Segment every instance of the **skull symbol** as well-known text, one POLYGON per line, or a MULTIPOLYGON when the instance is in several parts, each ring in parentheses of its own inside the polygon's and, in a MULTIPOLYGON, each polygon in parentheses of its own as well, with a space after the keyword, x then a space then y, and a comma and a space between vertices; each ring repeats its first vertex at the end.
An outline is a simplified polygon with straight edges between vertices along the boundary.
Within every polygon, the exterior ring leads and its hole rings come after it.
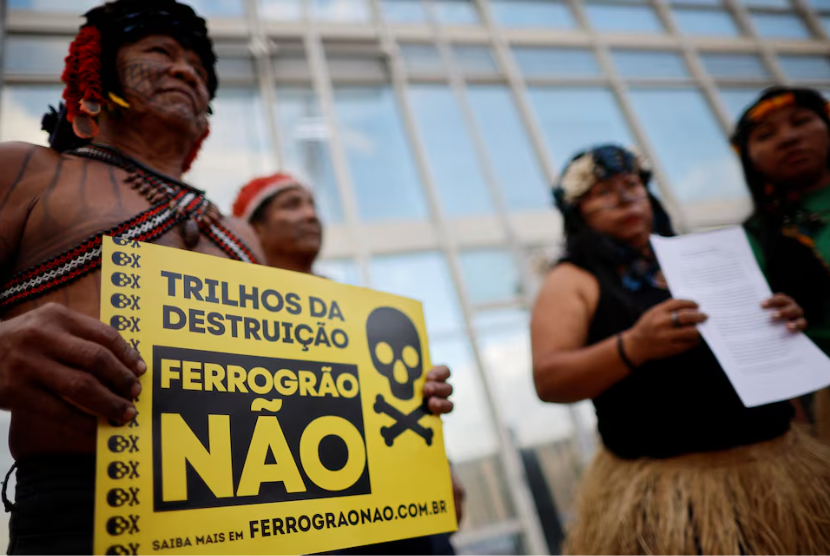
POLYGON ((388 307, 381 307, 372 312, 367 321, 367 334, 373 363, 377 371, 388 379, 392 394, 400 400, 411 400, 414 395, 414 383, 422 374, 421 345, 417 330, 411 320, 399 310, 388 307))

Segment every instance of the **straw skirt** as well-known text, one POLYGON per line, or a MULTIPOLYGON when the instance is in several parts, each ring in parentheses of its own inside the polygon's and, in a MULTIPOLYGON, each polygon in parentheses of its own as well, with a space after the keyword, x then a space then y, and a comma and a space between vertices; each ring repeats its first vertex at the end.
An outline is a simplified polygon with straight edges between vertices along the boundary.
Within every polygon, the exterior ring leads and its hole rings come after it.
POLYGON ((693 454, 661 460, 654 459, 624 460, 602 448, 583 476, 576 502, 576 515, 569 529, 564 549, 565 554, 830 554, 830 448, 800 429, 795 428, 783 436, 773 440, 723 451, 693 454))

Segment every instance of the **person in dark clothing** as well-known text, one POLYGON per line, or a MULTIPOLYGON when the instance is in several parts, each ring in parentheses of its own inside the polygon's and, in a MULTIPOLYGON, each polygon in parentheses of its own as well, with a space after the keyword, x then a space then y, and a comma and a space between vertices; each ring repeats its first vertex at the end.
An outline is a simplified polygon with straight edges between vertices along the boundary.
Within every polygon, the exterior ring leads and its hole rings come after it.
MULTIPOLYGON (((533 311, 531 328, 535 384, 540 399, 565 404, 591 398, 595 406, 603 446, 582 478, 575 517, 567 534, 565 553, 637 554, 646 553, 820 553, 830 550, 830 450, 798 429, 791 429, 792 407, 787 401, 748 409, 741 402, 719 364, 695 327, 708 318, 692 300, 672 299, 648 241, 651 233, 673 236, 670 220, 657 199, 648 190, 651 169, 644 157, 616 145, 602 145, 580 153, 571 159, 553 193, 564 218, 566 254, 547 277, 533 311)), ((802 310, 789 296, 778 294, 763 303, 786 328, 794 332, 806 328, 802 310)))
MULTIPOLYGON (((810 325, 806 333, 826 354, 830 355, 830 224, 830 104, 819 92, 811 89, 775 86, 766 90, 745 111, 739 120, 732 138, 733 145, 739 154, 754 206, 753 213, 744 226, 757 259, 773 289, 790 294, 804 308, 806 317, 810 325)), ((824 389, 802 399, 809 415, 815 423, 818 437, 830 444, 830 390, 824 389)))

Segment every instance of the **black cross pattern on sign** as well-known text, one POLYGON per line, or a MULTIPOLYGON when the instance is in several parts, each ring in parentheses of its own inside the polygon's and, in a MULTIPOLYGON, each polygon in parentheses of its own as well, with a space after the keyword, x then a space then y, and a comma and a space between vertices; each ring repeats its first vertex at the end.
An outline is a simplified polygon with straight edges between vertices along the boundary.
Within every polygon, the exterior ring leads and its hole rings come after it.
POLYGON ((140 546, 138 543, 130 543, 127 545, 114 545, 108 548, 105 555, 128 555, 137 556, 140 546))
POLYGON ((131 507, 139 504, 138 498, 139 488, 129 487, 128 489, 118 488, 114 488, 109 491, 107 495, 107 502, 112 507, 120 507, 126 504, 131 507))
POLYGON ((118 480, 125 478, 132 479, 138 479, 139 477, 138 468, 139 462, 130 460, 126 462, 116 461, 110 463, 107 470, 108 475, 111 479, 118 480))
POLYGON ((140 332, 139 323, 140 325, 140 318, 132 317, 127 317, 120 315, 114 315, 109 322, 111 326, 120 332, 128 331, 132 333, 140 332))
POLYGON ((112 453, 121 453, 125 451, 132 453, 139 452, 138 443, 138 436, 130 435, 127 437, 120 435, 114 435, 108 439, 108 447, 112 453))
POLYGON ((111 296, 111 305, 116 308, 119 309, 140 310, 139 303, 141 297, 134 295, 128 295, 120 293, 116 293, 111 296))
POLYGON ((127 246, 131 248, 137 249, 141 248, 140 243, 136 240, 132 240, 127 238, 121 237, 113 237, 113 241, 116 245, 123 246, 121 247, 127 246))
POLYGON ((131 345, 131 347, 137 351, 139 350, 140 341, 138 340, 133 339, 129 339, 129 341, 131 345))
POLYGON ((106 524, 106 529, 109 534, 113 536, 119 536, 125 534, 133 535, 140 532, 138 525, 138 523, 140 516, 131 514, 126 517, 114 516, 109 519, 106 524))
POLYGON ((120 272, 112 273, 111 282, 117 287, 129 287, 132 289, 140 289, 140 285, 139 282, 140 276, 135 274, 129 274, 120 272))
POLYGON ((140 261, 141 256, 136 254, 130 254, 119 251, 113 253, 111 258, 112 262, 118 266, 133 268, 141 268, 139 260, 140 261))
POLYGON ((381 428, 381 433, 387 446, 393 446, 395 439, 407 430, 411 430, 422 437, 428 446, 431 446, 434 433, 433 429, 420 425, 418 421, 427 414, 423 406, 419 406, 409 414, 405 414, 387 402, 382 395, 378 394, 373 408, 376 413, 388 415, 393 418, 396 422, 390 427, 385 426, 381 428))

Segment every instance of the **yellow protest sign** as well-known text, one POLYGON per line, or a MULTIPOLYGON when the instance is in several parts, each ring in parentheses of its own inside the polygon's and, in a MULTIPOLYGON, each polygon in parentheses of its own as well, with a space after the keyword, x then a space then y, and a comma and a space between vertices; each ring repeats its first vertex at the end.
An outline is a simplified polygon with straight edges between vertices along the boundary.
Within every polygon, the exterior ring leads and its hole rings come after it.
POLYGON ((310 553, 456 530, 449 465, 444 450, 441 421, 423 410, 421 390, 430 361, 422 307, 417 301, 313 277, 149 244, 104 237, 101 320, 114 326, 141 354, 148 365, 134 421, 118 428, 102 421, 98 429, 94 551, 99 554, 181 553, 186 554, 310 553))

